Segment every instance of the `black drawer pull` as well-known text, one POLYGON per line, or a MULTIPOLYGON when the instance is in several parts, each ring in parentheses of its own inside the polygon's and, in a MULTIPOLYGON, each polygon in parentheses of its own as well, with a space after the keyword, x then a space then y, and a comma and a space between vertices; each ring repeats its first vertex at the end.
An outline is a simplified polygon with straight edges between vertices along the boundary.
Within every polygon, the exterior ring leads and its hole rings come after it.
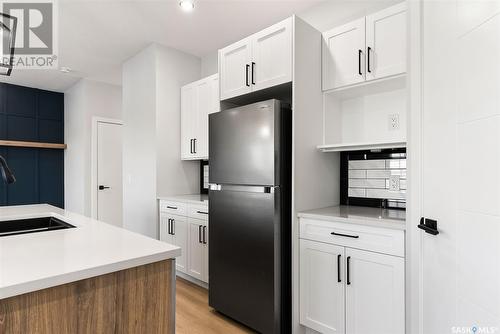
POLYGON ((204 226, 203 227, 203 244, 207 244, 206 237, 206 228, 208 227, 204 226))
POLYGON ((340 234, 342 233, 331 232, 331 235, 339 236, 344 237, 352 238, 356 238, 356 239, 360 237, 356 235, 340 234))
POLYGON ((177 210, 179 208, 171 206, 167 206, 168 210, 169 209, 177 210))
POLYGON ((199 232, 198 230, 199 234, 199 243, 203 243, 202 240, 202 225, 199 225, 199 232))
POLYGON ((338 282, 341 282, 341 254, 338 254, 337 259, 337 264, 338 278, 338 282))
POLYGON ((208 215, 208 212, 201 211, 197 211, 198 214, 204 214, 208 215))
POLYGON ((358 73, 359 75, 363 75, 361 67, 361 59, 363 51, 362 50, 358 50, 358 73))

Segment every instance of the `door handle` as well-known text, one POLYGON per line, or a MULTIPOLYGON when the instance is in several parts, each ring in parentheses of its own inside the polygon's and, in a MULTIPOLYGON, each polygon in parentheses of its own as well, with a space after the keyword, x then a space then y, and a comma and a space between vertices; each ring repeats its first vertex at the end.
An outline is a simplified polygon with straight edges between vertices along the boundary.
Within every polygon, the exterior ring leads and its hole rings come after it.
POLYGON ((372 47, 367 47, 367 70, 370 74, 371 73, 370 62, 370 54, 372 49, 370 48, 372 47))
POLYGON ((110 187, 109 186, 99 185, 98 189, 101 190, 110 189, 110 187))
POLYGON ((341 282, 341 254, 338 254, 337 259, 337 266, 338 276, 338 280, 336 281, 341 282))
POLYGON ((346 276, 347 274, 346 280, 347 280, 346 284, 349 285, 351 284, 350 277, 350 258, 352 257, 348 256, 347 259, 347 269, 346 276))
POLYGON ((201 232, 202 228, 202 225, 199 225, 199 232, 198 230, 199 234, 199 243, 202 243, 202 230, 201 232))
POLYGON ((435 220, 422 217, 418 226, 417 227, 423 230, 427 233, 434 235, 438 235, 440 233, 439 232, 437 228, 437 221, 435 220))
POLYGON ((250 87, 249 80, 249 71, 250 65, 248 64, 246 64, 246 86, 249 87, 250 87))
POLYGON ((331 235, 345 237, 351 238, 355 238, 356 239, 360 237, 357 235, 351 235, 339 233, 333 232, 331 232, 331 235))
POLYGON ((252 62, 251 71, 251 82, 254 86, 255 85, 254 76, 254 70, 256 63, 254 62, 252 62))
POLYGON ((358 71, 359 75, 362 75, 361 62, 362 50, 358 50, 358 71))
POLYGON ((204 226, 203 227, 203 244, 207 244, 206 237, 206 228, 208 227, 204 226))

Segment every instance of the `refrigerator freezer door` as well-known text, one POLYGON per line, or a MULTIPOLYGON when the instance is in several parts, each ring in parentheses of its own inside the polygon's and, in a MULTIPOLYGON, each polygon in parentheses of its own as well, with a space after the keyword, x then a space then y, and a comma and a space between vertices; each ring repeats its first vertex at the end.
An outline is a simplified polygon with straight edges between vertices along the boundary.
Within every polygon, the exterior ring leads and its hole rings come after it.
POLYGON ((261 333, 278 333, 276 326, 280 318, 279 300, 280 296, 280 276, 276 277, 275 271, 279 266, 279 252, 276 232, 279 228, 279 215, 274 208, 279 207, 280 189, 276 187, 274 192, 250 192, 224 190, 220 191, 210 191, 210 218, 209 233, 210 237, 209 260, 210 265, 209 270, 210 287, 209 292, 209 305, 224 314, 245 324, 261 333))
POLYGON ((275 176, 279 162, 279 142, 276 135, 280 133, 280 102, 276 100, 270 100, 211 114, 209 118, 210 183, 217 184, 262 185, 276 185, 275 176))

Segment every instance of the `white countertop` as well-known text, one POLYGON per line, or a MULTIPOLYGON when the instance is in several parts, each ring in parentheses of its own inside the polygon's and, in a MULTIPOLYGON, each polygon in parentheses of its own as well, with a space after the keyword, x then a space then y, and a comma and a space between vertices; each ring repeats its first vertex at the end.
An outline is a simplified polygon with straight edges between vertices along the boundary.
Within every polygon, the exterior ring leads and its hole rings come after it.
POLYGON ((188 203, 206 205, 208 205, 208 199, 209 199, 207 194, 191 194, 187 195, 178 195, 166 196, 158 197, 159 200, 174 201, 188 203))
POLYGON ((350 223, 395 229, 401 230, 405 230, 406 224, 406 212, 402 210, 393 210, 367 207, 353 206, 333 206, 329 207, 311 210, 298 213, 298 216, 302 218, 316 219, 329 221, 350 223))
POLYGON ((23 234, 0 237, 0 299, 109 273, 176 257, 182 253, 180 248, 139 234, 48 205, 18 206, 0 207, 0 221, 29 218, 53 216, 77 227, 75 228, 37 233, 23 234))

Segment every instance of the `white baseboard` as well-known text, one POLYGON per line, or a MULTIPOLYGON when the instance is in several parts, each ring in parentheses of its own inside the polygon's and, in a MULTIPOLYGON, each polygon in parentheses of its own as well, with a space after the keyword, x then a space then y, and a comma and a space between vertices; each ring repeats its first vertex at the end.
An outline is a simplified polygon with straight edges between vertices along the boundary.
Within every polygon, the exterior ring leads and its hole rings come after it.
POLYGON ((208 290, 209 286, 209 284, 184 273, 177 271, 176 274, 177 276, 190 282, 208 290))

